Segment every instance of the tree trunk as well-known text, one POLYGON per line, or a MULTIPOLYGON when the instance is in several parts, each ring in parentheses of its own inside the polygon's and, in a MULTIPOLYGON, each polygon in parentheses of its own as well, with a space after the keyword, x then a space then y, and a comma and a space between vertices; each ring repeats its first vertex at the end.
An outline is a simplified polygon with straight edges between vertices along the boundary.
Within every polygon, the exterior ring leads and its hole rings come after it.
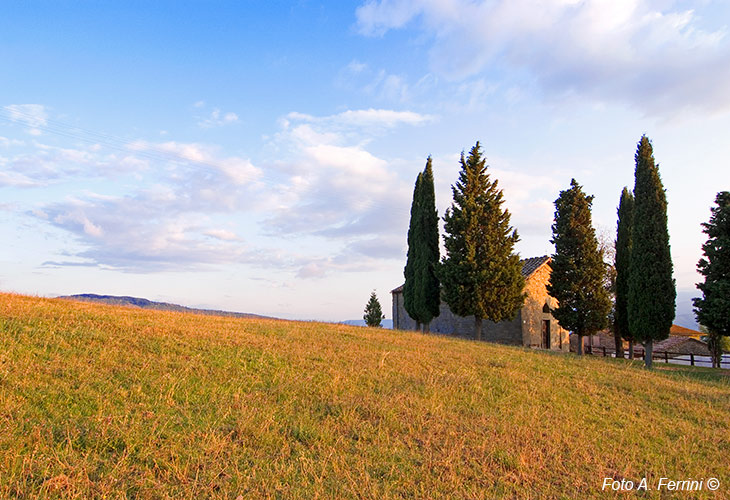
POLYGON ((615 344, 615 357, 624 359, 624 355, 623 340, 621 336, 618 332, 614 332, 615 344))
POLYGON ((629 340, 629 348, 628 359, 633 360, 634 358, 634 348, 635 344, 633 339, 631 340, 629 340))
POLYGON ((423 327, 423 332, 427 334, 430 333, 430 321, 429 323, 425 323, 423 327))
POLYGON ((581 334, 578 334, 578 340, 577 353, 578 355, 582 355, 584 354, 583 337, 585 337, 581 334))
POLYGON ((711 355, 712 367, 715 368, 720 368, 720 364, 722 355, 721 338, 720 336, 713 332, 710 332, 707 343, 711 355))
POLYGON ((475 339, 481 341, 482 339, 482 319, 478 317, 475 317, 475 339))
POLYGON ((416 321, 415 326, 415 330, 419 332, 422 330, 421 323, 418 321, 416 321))
POLYGON ((648 370, 652 368, 653 348, 653 340, 649 339, 644 343, 645 353, 645 366, 648 370))

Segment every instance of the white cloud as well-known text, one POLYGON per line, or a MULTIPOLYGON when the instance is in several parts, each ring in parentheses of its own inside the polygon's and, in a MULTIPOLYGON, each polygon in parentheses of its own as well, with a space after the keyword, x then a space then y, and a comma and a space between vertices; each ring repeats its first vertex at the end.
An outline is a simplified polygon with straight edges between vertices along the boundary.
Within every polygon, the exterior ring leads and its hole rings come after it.
MULTIPOLYGON (((281 129, 272 141, 276 159, 263 170, 244 157, 220 155, 218 146, 200 143, 136 141, 127 145, 127 153, 104 154, 104 148, 71 149, 37 144, 34 153, 22 162, 36 164, 36 179, 94 178, 104 166, 117 172, 124 168, 134 169, 124 195, 81 191, 75 198, 52 202, 36 207, 35 217, 74 235, 84 249, 68 255, 87 264, 135 272, 150 272, 240 263, 295 272, 311 277, 334 271, 353 272, 376 268, 382 259, 402 258, 402 229, 406 226, 411 185, 402 181, 390 161, 367 148, 372 139, 405 126, 420 126, 434 117, 408 111, 369 109, 349 110, 323 117, 292 112, 280 121, 281 129), (291 236, 328 239, 328 244, 310 247, 301 255, 250 246, 237 235, 238 226, 227 227, 231 220, 245 220, 247 224, 257 224, 262 235, 288 240, 291 236), (34 161, 44 155, 54 159, 46 164, 34 161), (221 226, 220 217, 228 221, 221 226)), ((23 166, 17 158, 15 166, 19 173, 23 166)))
POLYGON ((374 154, 366 148, 369 138, 383 130, 402 125, 417 125, 427 122, 431 117, 410 112, 398 112, 386 110, 351 110, 334 115, 318 117, 297 113, 289 113, 276 139, 279 148, 287 150, 292 154, 282 167, 289 173, 289 180, 277 190, 282 194, 266 225, 274 233, 317 235, 346 241, 390 231, 396 224, 385 226, 382 220, 401 221, 406 216, 409 187, 390 166, 388 161, 374 154))
POLYGON ((11 139, 4 137, 0 136, 0 147, 7 148, 14 146, 20 146, 24 145, 24 142, 16 139, 11 139))
POLYGON ((301 259, 299 263, 299 269, 295 277, 302 279, 319 279, 335 273, 370 272, 383 268, 383 262, 378 258, 374 258, 352 250, 351 248, 346 248, 338 255, 312 259, 301 259))
MULTIPOLYGON (((103 156, 102 152, 80 151, 37 145, 31 157, 36 158, 46 155, 68 159, 70 164, 78 165, 73 172, 57 168, 53 162, 47 171, 34 171, 34 176, 46 182, 50 179, 95 178, 106 162, 117 171, 123 168, 135 169, 136 182, 128 185, 131 192, 123 196, 83 192, 76 198, 49 203, 37 209, 33 215, 73 234, 86 249, 73 255, 100 266, 138 272, 151 272, 235 262, 278 262, 277 254, 246 248, 233 232, 210 226, 209 218, 219 214, 239 213, 251 209, 265 194, 256 181, 262 174, 250 161, 237 157, 221 157, 213 146, 194 143, 137 141, 129 146, 130 153, 118 157, 113 155, 103 156)), ((21 162, 16 158, 15 168, 22 169, 21 162)), ((17 185, 22 179, 11 179, 17 185)))
POLYGON ((43 183, 16 172, 10 172, 0 171, 0 186, 21 187, 38 187, 43 185, 43 183))
POLYGON ((230 112, 222 113, 220 109, 216 108, 206 117, 198 122, 198 125, 202 128, 210 128, 219 127, 232 124, 237 122, 239 118, 236 113, 230 112))
POLYGON ((365 85, 364 90, 369 94, 375 96, 380 99, 398 102, 404 102, 408 101, 410 96, 409 87, 404 77, 400 75, 390 74, 381 69, 374 76, 370 82, 365 85))
POLYGON ((360 73, 367 69, 367 64, 361 62, 356 60, 352 60, 347 66, 347 70, 354 74, 360 73))
POLYGON ((27 179, 22 184, 28 186, 45 186, 52 183, 59 183, 81 178, 95 178, 106 177, 111 178, 142 171, 150 167, 147 159, 139 158, 129 154, 110 153, 96 144, 83 148, 60 147, 36 141, 28 145, 20 141, 9 141, 8 147, 21 147, 13 150, 13 154, 4 158, 0 158, 0 164, 3 168, 6 180, 13 176, 17 179, 27 179))
POLYGON ((730 44, 726 28, 719 30, 703 29, 701 17, 692 10, 674 8, 675 3, 663 0, 552 0, 541 2, 530 0, 492 0, 475 2, 470 0, 370 0, 357 10, 358 26, 363 34, 378 35, 412 24, 434 37, 430 52, 430 64, 434 72, 446 78, 462 79, 480 73, 486 68, 508 68, 512 73, 524 71, 551 95, 579 94, 600 100, 617 100, 631 104, 648 113, 668 114, 687 109, 716 110, 730 107, 730 44))
POLYGON ((84 200, 72 200, 50 204, 44 207, 42 213, 52 224, 73 234, 84 243, 86 249, 73 255, 98 265, 134 272, 153 272, 174 269, 186 269, 245 260, 247 249, 218 230, 205 228, 207 217, 201 213, 189 211, 180 212, 179 200, 173 198, 164 202, 150 193, 146 197, 143 193, 135 197, 88 197, 84 200), (204 236, 217 235, 214 242, 204 236))
MULTIPOLYGON (((514 91, 508 88, 502 89, 493 76, 486 77, 478 74, 472 77, 455 81, 440 77, 435 72, 428 72, 416 80, 403 75, 392 74, 383 69, 374 69, 365 64, 354 61, 345 66, 340 72, 336 82, 339 86, 364 93, 378 101, 410 106, 446 114, 458 113, 465 111, 472 112, 485 110, 498 91, 501 98, 511 101, 514 91)), ((425 123, 439 120, 438 116, 432 114, 426 115, 420 114, 421 122, 425 123)))
POLYGON ((239 185, 250 183, 260 178, 262 174, 261 170, 254 166, 250 160, 238 157, 219 157, 215 147, 197 143, 184 143, 173 141, 169 141, 161 143, 155 143, 144 141, 136 141, 129 144, 129 150, 147 153, 166 159, 184 163, 189 162, 194 167, 200 167, 205 169, 222 173, 230 180, 239 185))
POLYGON ((391 74, 382 69, 374 70, 364 63, 354 60, 343 68, 336 79, 336 84, 345 88, 357 88, 376 99, 381 101, 401 103, 409 103, 414 100, 407 80, 403 75, 391 74))
POLYGON ((362 110, 349 110, 333 115, 317 117, 301 113, 293 112, 286 115, 289 122, 295 121, 322 124, 332 127, 341 126, 345 126, 363 128, 380 127, 385 128, 394 128, 401 125, 422 125, 432 121, 436 118, 431 115, 421 114, 411 111, 399 111, 384 109, 375 109, 371 108, 362 110))
POLYGON ((239 239, 237 235, 233 232, 228 230, 222 229, 213 229, 206 231, 202 234, 224 241, 238 241, 239 239))

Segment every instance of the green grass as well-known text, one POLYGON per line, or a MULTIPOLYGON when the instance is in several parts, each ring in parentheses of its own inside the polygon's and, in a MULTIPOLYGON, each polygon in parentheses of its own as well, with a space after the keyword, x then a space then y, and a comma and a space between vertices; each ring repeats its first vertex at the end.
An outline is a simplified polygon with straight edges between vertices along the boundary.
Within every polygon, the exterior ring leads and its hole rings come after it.
MULTIPOLYGON (((413 333, 324 324, 229 318, 144 310, 0 294, 0 498, 355 498, 606 498, 627 496, 601 491, 604 477, 657 480, 717 477, 722 483, 719 492, 684 493, 682 498, 727 498, 730 494, 730 377, 717 371, 660 365, 649 373, 638 362, 563 355, 413 333)), ((639 498, 673 498, 652 491, 632 494, 639 498)))

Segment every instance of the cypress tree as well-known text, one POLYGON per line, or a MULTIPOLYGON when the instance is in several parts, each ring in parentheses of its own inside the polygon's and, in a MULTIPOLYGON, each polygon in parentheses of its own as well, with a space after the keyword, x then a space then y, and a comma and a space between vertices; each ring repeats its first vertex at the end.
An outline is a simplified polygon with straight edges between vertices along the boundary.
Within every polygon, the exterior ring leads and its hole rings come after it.
POLYGON ((414 306, 418 319, 424 326, 424 330, 428 331, 431 320, 440 314, 440 283, 436 273, 439 262, 439 240, 438 215, 435 204, 434 178, 432 168, 432 160, 429 155, 424 171, 420 176, 418 214, 420 221, 417 226, 418 230, 416 245, 415 294, 414 306))
POLYGON ((604 285, 605 265, 592 223, 591 210, 593 196, 585 195, 580 185, 572 178, 570 189, 561 192, 555 203, 555 212, 551 243, 555 244, 555 252, 552 257, 550 285, 547 286, 548 293, 558 301, 558 306, 552 313, 562 327, 579 335, 578 354, 583 355, 583 336, 591 335, 607 326, 611 304, 608 292, 604 285))
POLYGON ((511 227, 509 210, 502 208, 503 196, 496 180, 492 183, 487 172, 486 160, 481 156, 480 146, 478 141, 465 159, 463 151, 460 158, 461 170, 456 184, 452 186, 453 203, 444 216, 445 230, 444 240, 446 253, 440 267, 443 298, 456 315, 475 317, 475 338, 481 340, 482 319, 487 319, 495 322, 513 319, 524 303, 524 284, 519 257, 513 249, 519 238, 516 230, 511 227))
POLYGON ((633 360, 633 338, 629 330, 628 311, 628 294, 630 269, 631 241, 631 236, 633 216, 634 197, 627 187, 623 188, 617 212, 618 216, 615 259, 616 279, 616 299, 614 323, 617 357, 623 357, 623 340, 629 340, 629 358, 633 360))
POLYGON ((709 237, 702 247, 704 256, 697 264, 698 270, 705 278, 703 283, 698 283, 697 287, 702 293, 704 297, 693 299, 697 319, 699 323, 707 328, 712 346, 713 358, 713 366, 719 367, 719 362, 722 350, 721 337, 730 335, 730 192, 724 191, 717 194, 715 202, 717 206, 711 209, 711 216, 708 223, 703 223, 703 232, 709 237))
POLYGON ((421 227, 422 221, 420 206, 422 175, 420 172, 416 179, 413 196, 407 241, 408 241, 407 261, 404 270, 405 284, 404 282, 403 293, 404 307, 409 316, 416 321, 416 330, 420 330, 419 309, 416 305, 417 275, 418 258, 422 241, 420 237, 422 233, 421 227))
POLYGON ((382 312, 381 306, 374 291, 372 291, 369 300, 365 307, 363 319, 368 327, 381 327, 381 322, 385 317, 382 312))
POLYGON ((666 196, 654 158, 652 145, 644 134, 638 143, 635 158, 636 167, 635 172, 634 203, 628 301, 629 330, 635 339, 643 343, 645 348, 645 364, 647 368, 652 368, 653 342, 668 338, 675 312, 676 293, 667 226, 667 205, 666 196))

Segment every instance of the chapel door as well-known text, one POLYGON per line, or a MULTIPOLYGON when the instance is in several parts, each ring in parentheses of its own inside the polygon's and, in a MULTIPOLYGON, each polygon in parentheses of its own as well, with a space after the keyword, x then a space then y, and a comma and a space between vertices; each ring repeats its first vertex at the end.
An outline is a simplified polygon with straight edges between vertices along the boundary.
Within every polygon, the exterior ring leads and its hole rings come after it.
POLYGON ((550 320, 543 320, 542 325, 542 348, 546 349, 550 349, 551 345, 550 332, 550 320))

